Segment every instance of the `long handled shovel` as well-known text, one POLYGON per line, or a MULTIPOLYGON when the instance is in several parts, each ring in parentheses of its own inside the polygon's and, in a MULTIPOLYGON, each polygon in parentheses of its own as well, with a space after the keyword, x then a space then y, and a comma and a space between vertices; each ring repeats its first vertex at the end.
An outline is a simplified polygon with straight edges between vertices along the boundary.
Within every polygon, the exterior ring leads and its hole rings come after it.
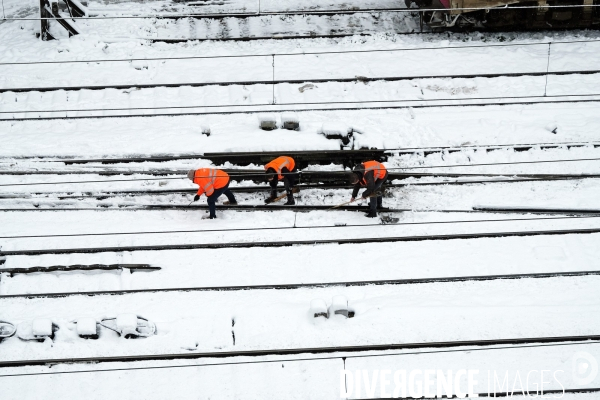
MULTIPOLYGON (((269 203, 266 204, 271 204, 283 199, 287 197, 287 192, 285 192, 285 193, 279 196, 274 199, 269 203)), ((299 188, 295 187, 292 189, 292 193, 297 193, 299 192, 299 188)))
POLYGON ((375 192, 370 195, 364 198, 359 198, 346 202, 339 204, 328 209, 329 210, 335 209, 352 203, 362 199, 367 199, 373 197, 377 197, 383 195, 383 192, 375 192))

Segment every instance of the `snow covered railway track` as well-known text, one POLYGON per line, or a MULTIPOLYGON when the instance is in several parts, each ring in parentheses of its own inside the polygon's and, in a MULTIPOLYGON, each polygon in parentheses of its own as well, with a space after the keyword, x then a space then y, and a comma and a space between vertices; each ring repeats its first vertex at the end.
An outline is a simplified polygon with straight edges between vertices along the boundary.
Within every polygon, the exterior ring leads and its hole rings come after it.
MULTIPOLYGON (((321 288, 336 288, 366 286, 397 285, 468 282, 521 279, 535 279, 600 275, 600 271, 575 271, 571 272, 559 272, 516 274, 459 276, 454 277, 381 280, 334 282, 304 283, 286 284, 230 286, 196 287, 164 288, 136 289, 92 291, 33 293, 0 295, 0 300, 11 298, 60 298, 70 296, 86 296, 121 295, 141 293, 186 292, 221 291, 274 290, 287 290, 321 288)), ((28 273, 28 268, 0 269, 0 274, 5 273, 9 274, 16 273, 28 273)), ((132 267, 122 266, 126 268, 132 267)))
POLYGON ((377 100, 303 102, 248 104, 203 105, 164 107, 132 107, 117 109, 71 110, 53 110, 19 111, 18 114, 37 113, 65 113, 65 115, 53 116, 0 118, 0 122, 45 121, 64 120, 139 118, 170 117, 179 116, 183 117, 216 115, 237 115, 263 113, 308 112, 321 111, 353 111, 419 109, 466 107, 483 107, 519 105, 530 106, 544 104, 554 105, 559 104, 575 104, 596 103, 600 102, 600 93, 548 95, 501 96, 468 98, 448 98, 377 100), (99 112, 103 114, 90 115, 67 115, 71 112, 76 114, 88 111, 99 112), (123 113, 104 114, 107 111, 119 111, 123 113), (206 111, 189 111, 195 109, 200 109, 206 111), (182 110, 177 112, 168 110, 182 110), (164 110, 166 112, 153 112, 164 110))
MULTIPOLYGON (((596 341, 576 342, 539 343, 473 347, 379 351, 346 353, 340 352, 318 355, 309 352, 297 355, 233 358, 198 361, 174 360, 124 363, 120 365, 103 364, 90 361, 90 365, 72 364, 48 365, 33 367, 23 366, 1 370, 0 379, 8 392, 27 393, 40 400, 66 398, 73 393, 94 389, 88 397, 99 400, 119 396, 124 381, 136 388, 134 396, 150 400, 167 398, 175 392, 181 400, 196 399, 200 392, 215 400, 237 398, 283 399, 293 393, 316 400, 339 398, 344 389, 356 399, 395 398, 402 393, 404 400, 422 398, 422 391, 413 397, 405 397, 407 385, 402 386, 390 381, 381 385, 375 378, 369 391, 356 386, 362 381, 359 374, 364 370, 382 370, 392 377, 397 372, 413 371, 424 362, 433 362, 442 371, 455 369, 467 362, 480 371, 474 377, 479 379, 471 391, 474 396, 485 398, 496 397, 520 399, 543 396, 573 400, 594 400, 600 388, 593 384, 585 385, 553 380, 542 387, 533 379, 523 387, 493 386, 493 375, 487 376, 486 369, 491 367, 523 380, 526 373, 515 360, 525 359, 536 360, 544 371, 568 371, 571 353, 590 351, 596 355, 596 341), (38 387, 43 387, 43 396, 33 396, 41 392, 38 387), (340 380, 342 370, 349 374, 340 380), (354 387, 347 386, 351 378, 354 387)), ((459 385, 455 384, 446 389, 447 398, 454 398, 457 392, 467 393, 467 378, 459 385)), ((433 385, 432 394, 423 398, 434 398, 436 391, 433 385)))
MULTIPOLYGON (((263 356, 276 355, 283 349, 290 356, 316 352, 341 354, 346 350, 357 355, 370 355, 364 351, 397 351, 437 347, 465 351, 467 346, 492 350, 492 346, 590 346, 592 341, 598 341, 598 320, 581 318, 581 312, 595 313, 599 306, 589 299, 595 294, 600 277, 595 275, 536 279, 499 280, 456 283, 446 282, 401 286, 363 286, 336 288, 320 287, 289 290, 214 291, 141 293, 117 295, 44 298, 1 298, 5 319, 17 323, 39 315, 50 316, 58 328, 52 347, 10 339, 2 343, 3 355, 0 366, 9 368, 30 365, 58 364, 64 362, 101 362, 107 358, 116 361, 134 361, 140 356, 152 366, 161 360, 180 358, 214 358, 241 356, 263 356), (143 311, 144 315, 156 324, 156 335, 144 340, 124 340, 111 331, 101 330, 97 340, 80 339, 72 327, 74 317, 89 313, 92 309, 96 319, 112 310, 143 311), (355 314, 349 318, 331 312, 328 318, 311 314, 312 299, 327 299, 334 295, 347 297, 347 309, 355 314), (552 312, 540 313, 540 307, 547 307, 549 295, 552 299, 552 312), (564 322, 559 325, 552 323, 558 319, 564 322)), ((53 365, 53 371, 61 371, 63 367, 53 365)))
POLYGON ((258 248, 304 246, 311 246, 329 244, 352 244, 409 242, 493 238, 516 237, 548 236, 559 235, 575 235, 599 233, 600 228, 592 228, 533 230, 467 233, 434 234, 428 235, 358 238, 336 239, 300 240, 290 241, 268 241, 262 242, 256 241, 217 243, 199 243, 156 245, 96 247, 36 249, 27 249, 0 251, 0 257, 17 256, 32 256, 56 254, 89 254, 98 253, 129 252, 173 250, 210 249, 241 248, 258 248))
MULTIPOLYGON (((167 83, 149 83, 145 84, 135 83, 130 84, 62 86, 16 87, 0 87, 0 93, 10 92, 16 93, 91 90, 104 90, 115 89, 119 90, 138 89, 161 88, 201 87, 208 86, 229 86, 238 85, 243 86, 262 85, 299 84, 330 83, 341 83, 345 82, 360 83, 380 81, 390 82, 412 80, 437 79, 464 79, 487 78, 557 76, 582 75, 594 75, 600 73, 600 69, 591 69, 587 70, 573 70, 542 72, 532 71, 493 73, 456 74, 446 75, 415 75, 393 76, 378 76, 374 77, 358 76, 348 78, 344 77, 292 79, 266 80, 187 82, 167 83)), ((100 110, 70 109, 72 110, 24 110, 2 111, 1 114, 45 113, 60 112, 104 111, 100 110)), ((184 106, 173 106, 165 108, 187 108, 184 106)), ((409 99, 397 100, 395 102, 409 101, 409 99)), ((122 110, 134 110, 137 108, 126 108, 122 110)), ((429 99, 433 101, 440 101, 443 99, 429 99)), ((252 106, 252 104, 242 104, 241 106, 252 106)), ((206 106, 195 106, 194 108, 210 107, 206 106)), ((470 100, 470 98, 460 98, 460 100, 470 100)), ((106 109, 106 111, 113 111, 119 109, 106 109)), ((340 102, 330 101, 330 103, 344 103, 340 102)), ((149 107, 159 109, 164 107, 149 107)), ((258 104, 262 105, 274 105, 272 104, 258 104)), ((12 120, 8 118, 0 120, 12 120)), ((227 107, 227 104, 220 107, 227 107)), ((390 100, 380 100, 384 102, 390 100)))
MULTIPOLYGON (((550 347, 554 345, 596 344, 600 339, 600 335, 584 335, 580 336, 567 336, 545 337, 515 338, 484 340, 447 341, 439 342, 395 343, 376 345, 298 348, 290 348, 266 350, 231 351, 203 352, 122 356, 115 356, 70 358, 40 359, 5 361, 0 361, 0 368, 34 366, 53 366, 61 364, 66 364, 147 361, 197 359, 214 359, 238 357, 259 357, 288 355, 345 353, 347 358, 352 358, 352 353, 417 349, 449 349, 454 352, 466 352, 490 350, 498 350, 498 348, 487 346, 512 346, 505 349, 517 348, 521 345, 533 345, 543 347, 550 347), (459 347, 470 347, 464 350, 459 347)), ((323 358, 311 358, 316 361, 323 358)), ((589 389, 596 392, 600 389, 589 389)), ((427 354, 427 352, 412 354, 427 354)), ((261 362, 274 362, 272 361, 257 361, 261 362)), ((4 376, 11 376, 2 374, 0 378, 4 376)))

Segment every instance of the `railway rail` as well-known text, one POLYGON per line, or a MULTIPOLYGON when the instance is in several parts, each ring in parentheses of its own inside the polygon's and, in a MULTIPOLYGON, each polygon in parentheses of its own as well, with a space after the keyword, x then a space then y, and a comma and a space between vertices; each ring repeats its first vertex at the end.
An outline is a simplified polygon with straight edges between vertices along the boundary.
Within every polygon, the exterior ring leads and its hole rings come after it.
POLYGON ((0 162, 12 162, 16 160, 28 160, 37 162, 60 163, 67 165, 92 163, 113 164, 144 162, 161 162, 185 160, 207 159, 218 165, 228 162, 239 165, 257 164, 267 162, 284 153, 292 157, 299 162, 318 164, 323 163, 342 163, 348 159, 377 158, 384 161, 384 157, 417 154, 425 156, 445 152, 450 154, 467 150, 484 150, 488 152, 500 150, 509 150, 521 152, 537 149, 544 150, 565 148, 566 149, 585 147, 600 148, 600 142, 594 141, 586 142, 556 142, 536 143, 444 146, 413 148, 370 149, 320 150, 298 151, 236 152, 218 152, 178 154, 163 154, 144 156, 133 155, 126 157, 105 157, 84 159, 73 156, 4 156, 0 157, 0 162))
MULTIPOLYGON (((200 210, 208 210, 208 206, 202 205, 193 206, 189 205, 147 205, 143 206, 115 205, 117 206, 101 204, 96 207, 79 207, 75 208, 63 207, 54 207, 6 208, 0 209, 0 212, 53 212, 76 211, 141 211, 174 210, 197 212, 200 210)), ((556 214, 577 215, 596 214, 600 211, 597 209, 561 209, 561 212, 546 208, 528 208, 525 210, 519 210, 515 208, 509 209, 503 211, 500 207, 496 207, 489 210, 477 209, 401 209, 382 207, 378 211, 384 213, 419 212, 444 213, 457 213, 476 214, 489 213, 500 214, 504 213, 515 214, 540 214, 549 215, 556 214)), ((291 206, 279 205, 250 204, 233 206, 229 205, 219 205, 220 209, 240 211, 292 211, 296 212, 325 211, 332 210, 333 205, 293 205, 291 206)), ((348 211, 365 212, 369 210, 368 206, 344 206, 336 207, 335 210, 342 211, 348 211)))
MULTIPOLYGON (((277 349, 261 350, 182 353, 119 356, 43 359, 0 361, 0 368, 11 367, 38 366, 50 366, 62 364, 81 364, 115 362, 149 361, 195 359, 204 359, 208 358, 217 359, 237 357, 256 357, 290 355, 310 354, 315 355, 320 354, 343 353, 345 358, 360 357, 364 352, 418 349, 449 349, 442 352, 497 350, 498 346, 511 345, 506 349, 518 346, 569 345, 589 343, 596 344, 600 339, 600 335, 586 335, 584 336, 571 336, 499 339, 435 342, 430 342, 349 346, 277 349), (462 349, 456 347, 475 347, 476 348, 462 349), (354 355, 350 353, 359 353, 354 355)), ((198 366, 196 365, 179 365, 166 367, 171 368, 198 366)), ((54 374, 82 372, 86 371, 61 371, 54 374)), ((421 351, 413 354, 428 354, 432 352, 421 351)), ((299 361, 307 359, 291 359, 285 361, 299 361)), ((261 362, 280 362, 283 360, 267 361, 262 360, 261 362)), ((0 378, 13 375, 1 374, 0 378)), ((380 354, 387 357, 391 354, 380 354)), ((377 355, 362 355, 372 357, 377 355)), ((133 367, 124 370, 137 369, 133 367)), ((341 358, 341 355, 334 358, 341 358)))
MULTIPOLYGON (((305 83, 355 82, 394 81, 429 79, 462 79, 485 78, 536 76, 588 75, 600 73, 600 70, 571 70, 567 71, 541 72, 534 71, 507 73, 465 74, 443 75, 403 76, 360 77, 344 78, 327 78, 317 79, 313 78, 301 79, 266 80, 203 82, 164 83, 142 84, 94 85, 41 87, 24 87, 0 88, 0 93, 11 92, 15 93, 34 92, 94 90, 117 89, 142 89, 164 87, 169 88, 215 86, 222 86, 241 85, 245 86, 256 85, 296 84, 305 83)), ((79 109, 57 110, 28 110, 0 111, 1 114, 68 112, 115 111, 129 110, 134 108, 112 109, 79 109)), ((185 106, 168 106, 172 109, 189 108, 185 106)), ((158 109, 166 107, 151 107, 147 109, 158 109)), ((198 109, 206 106, 193 106, 198 109)), ((466 98, 460 100, 470 100, 466 98)))
POLYGON ((508 43, 503 42, 497 43, 473 44, 463 45, 441 46, 437 44, 435 46, 421 47, 388 48, 378 49, 365 49, 317 51, 311 51, 280 53, 246 54, 216 55, 201 55, 170 57, 159 57, 137 58, 136 57, 113 59, 90 59, 78 60, 74 59, 68 60, 34 61, 0 62, 0 66, 9 65, 27 65, 50 64, 92 63, 97 64, 105 62, 124 62, 129 63, 135 61, 160 61, 183 60, 193 60, 219 58, 246 58, 259 57, 284 56, 318 55, 333 54, 364 53, 396 52, 405 51, 439 50, 506 47, 524 47, 546 45, 552 45, 599 42, 600 39, 594 39, 576 40, 546 41, 542 42, 508 43))
MULTIPOLYGON (((414 170, 458 168, 465 167, 496 166, 538 164, 565 163, 591 161, 600 161, 598 157, 587 157, 585 158, 557 159, 543 160, 482 163, 425 165, 420 165, 396 167, 387 167, 388 179, 392 180, 410 177, 422 177, 426 176, 437 177, 464 177, 468 176, 487 177, 504 177, 511 176, 515 178, 582 178, 594 178, 599 174, 562 174, 556 173, 552 174, 478 173, 458 173, 436 172, 425 173, 412 171, 414 170)), ((0 171, 2 175, 62 175, 100 175, 105 174, 109 176, 140 174, 159 176, 180 175, 179 177, 168 177, 164 180, 184 179, 190 167, 183 170, 167 169, 159 170, 97 170, 37 171, 0 171)), ((301 182, 306 183, 318 182, 323 183, 347 183, 347 169, 321 171, 317 170, 299 171, 301 182)), ((37 182, 15 183, 1 183, 0 187, 15 186, 27 186, 57 184, 62 184, 127 182, 153 180, 158 178, 136 178, 134 179, 101 181, 95 180, 63 182, 37 182)), ((246 180, 265 181, 264 170, 222 169, 229 174, 230 179, 238 181, 246 180)), ((365 158, 352 159, 352 164, 366 159, 365 158)))
MULTIPOLYGON (((347 228, 352 227, 371 227, 380 226, 380 224, 369 223, 369 224, 318 225, 302 226, 285 226, 253 228, 232 228, 210 229, 182 230, 156 231, 116 232, 86 233, 17 235, 0 236, 0 239, 21 239, 34 238, 67 237, 121 236, 134 235, 159 234, 184 233, 200 233, 223 232, 255 231, 276 230, 285 230, 290 229, 294 230, 307 229, 347 228)), ((580 210, 581 214, 544 217, 522 218, 489 219, 481 220, 461 220, 439 221, 409 222, 399 222, 394 225, 427 225, 446 224, 469 223, 503 222, 520 221, 558 220, 571 219, 587 219, 600 217, 600 209, 598 210, 580 210)), ((563 213, 568 212, 573 213, 574 210, 559 210, 549 209, 547 213, 563 213)), ((494 210, 495 208, 489 207, 494 210)))
MULTIPOLYGON (((194 287, 139 289, 95 291, 61 292, 0 295, 0 300, 4 298, 58 298, 76 296, 83 296, 122 295, 140 293, 185 292, 224 291, 259 290, 286 290, 337 287, 351 287, 372 285, 376 286, 387 285, 404 285, 438 283, 452 283, 456 282, 502 280, 523 279, 535 279, 565 277, 574 277, 596 275, 600 275, 600 271, 591 271, 556 272, 542 273, 467 276, 432 278, 421 278, 386 280, 310 283, 298 284, 247 285, 240 286, 194 287)), ((0 273, 13 273, 8 269, 0 269, 0 273)))
MULTIPOLYGON (((51 199, 53 195, 57 200, 80 199, 88 199, 103 200, 111 198, 126 196, 159 196, 177 194, 184 196, 196 193, 197 189, 184 188, 179 189, 138 190, 120 191, 94 192, 87 191, 76 194, 72 191, 66 192, 34 192, 12 193, 0 193, 0 200, 17 199, 39 200, 44 199, 51 199)), ((420 186, 442 186, 447 185, 454 186, 484 184, 515 183, 532 182, 543 182, 600 178, 600 176, 555 177, 502 179, 474 180, 448 181, 432 182, 420 182, 402 183, 385 185, 385 188, 394 188, 420 186)), ((353 186, 345 185, 307 184, 298 186, 299 190, 312 189, 320 189, 324 190, 339 189, 351 189, 353 186)), ((267 186, 241 186, 239 187, 231 187, 230 190, 236 193, 253 193, 262 192, 267 193, 271 188, 267 186)))
POLYGON ((545 236, 558 235, 575 235, 600 233, 600 228, 593 228, 509 231, 497 232, 467 233, 404 236, 339 239, 328 239, 288 241, 252 242, 203 243, 158 245, 122 246, 92 247, 84 248, 40 249, 26 249, 6 251, 0 251, 0 257, 17 256, 24 256, 58 254, 88 254, 112 252, 128 252, 174 250, 209 249, 241 248, 307 246, 330 244, 336 244, 340 245, 349 244, 408 242, 491 238, 545 236))
MULTIPOLYGON (((324 111, 344 111, 410 109, 443 108, 450 107, 476 107, 522 105, 553 104, 594 103, 600 102, 600 92, 591 94, 537 95, 515 96, 506 96, 466 98, 414 99, 339 101, 282 103, 271 103, 244 105, 238 104, 182 106, 174 107, 129 108, 124 111, 144 110, 181 109, 208 109, 208 111, 163 112, 151 113, 96 115, 70 116, 2 118, 0 122, 9 122, 67 120, 120 118, 163 117, 186 116, 250 114, 268 112, 301 112, 324 111), (229 110, 215 110, 219 108, 229 110), (243 110, 238 108, 248 108, 243 110)), ((26 111, 26 113, 39 113, 44 111, 26 111)), ((106 111, 104 108, 98 111, 106 111)))
POLYGON ((137 271, 154 271, 159 270, 162 268, 146 264, 92 264, 88 265, 64 265, 56 266, 38 267, 16 268, 4 268, 0 269, 0 274, 4 273, 11 277, 15 275, 37 273, 60 272, 83 271, 97 271, 95 270, 110 271, 127 269, 132 272, 137 271))

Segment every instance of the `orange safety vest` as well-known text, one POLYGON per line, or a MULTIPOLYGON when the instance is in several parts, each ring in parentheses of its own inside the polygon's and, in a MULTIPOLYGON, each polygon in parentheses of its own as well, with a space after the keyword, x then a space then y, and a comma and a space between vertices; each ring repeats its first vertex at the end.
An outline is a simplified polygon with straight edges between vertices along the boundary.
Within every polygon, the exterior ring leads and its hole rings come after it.
POLYGON ((203 168, 195 171, 194 176, 193 182, 199 186, 197 194, 201 196, 204 192, 208 197, 214 193, 215 189, 219 189, 225 187, 229 182, 229 175, 225 172, 221 170, 217 169, 209 168, 203 168))
POLYGON ((281 156, 265 165, 265 170, 268 170, 270 168, 274 169, 278 175, 279 180, 283 179, 282 170, 285 166, 291 173, 295 166, 295 162, 293 158, 285 156, 281 156))
POLYGON ((376 161, 368 161, 361 164, 364 166, 364 172, 362 182, 363 186, 367 184, 365 177, 368 172, 374 171, 374 178, 375 180, 379 179, 383 179, 386 175, 386 169, 384 165, 376 161))

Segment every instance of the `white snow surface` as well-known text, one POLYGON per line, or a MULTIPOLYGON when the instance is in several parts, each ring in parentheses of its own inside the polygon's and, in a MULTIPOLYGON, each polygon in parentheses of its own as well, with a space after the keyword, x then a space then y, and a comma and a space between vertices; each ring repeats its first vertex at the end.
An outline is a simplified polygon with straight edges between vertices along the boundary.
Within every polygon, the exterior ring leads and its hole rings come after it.
MULTIPOLYGON (((600 59, 600 36, 593 32, 492 33, 399 35, 416 28, 414 16, 385 13, 327 17, 305 16, 258 16, 245 20, 144 19, 79 21, 85 33, 69 39, 53 21, 51 29, 60 39, 47 43, 35 39, 36 21, 0 22, 0 88, 151 84, 156 88, 0 93, 0 177, 2 209, 25 208, 27 212, 0 212, 0 245, 3 251, 141 245, 313 240, 487 232, 600 228, 598 217, 562 218, 521 214, 460 213, 478 204, 597 209, 600 190, 598 178, 563 181, 424 186, 428 182, 484 179, 483 174, 600 174, 600 149, 591 144, 584 147, 521 151, 466 148, 458 152, 391 156, 385 164, 390 170, 473 174, 464 178, 409 178, 400 182, 412 185, 387 190, 384 206, 412 210, 391 215, 400 219, 398 225, 381 225, 350 211, 232 211, 219 207, 217 220, 201 220, 205 210, 166 211, 116 210, 119 206, 188 205, 191 194, 116 196, 103 200, 76 195, 121 190, 186 189, 194 187, 184 176, 188 169, 213 166, 203 159, 158 163, 65 165, 56 161, 18 157, 70 157, 79 158, 192 153, 340 149, 340 143, 318 134, 326 127, 354 128, 353 148, 398 148, 600 141, 600 116, 596 102, 480 106, 494 97, 597 100, 600 90, 599 74, 445 78, 441 76, 596 70, 600 59), (139 38, 223 38, 297 34, 372 33, 341 39, 269 40, 226 42, 153 43, 139 38), (290 110, 301 125, 300 131, 260 131, 256 118, 266 114, 283 121, 290 110), (127 60, 123 62, 13 65, 9 62, 127 60), (125 118, 19 121, 11 118, 112 116, 125 118), (202 115, 130 117, 157 113, 206 113, 202 115), (148 58, 221 56, 213 59, 152 60, 148 58), (102 176, 103 171, 137 171, 133 176, 102 176), (329 110, 325 109, 400 106, 396 109, 329 110), (173 169, 172 175, 156 177, 151 169, 173 169), (91 210, 32 211, 60 207, 86 208, 91 210), (409 78, 404 80, 366 82, 364 78, 409 78), (313 82, 338 78, 357 79, 353 82, 313 82), (53 174, 16 175, 24 171, 57 172, 53 174), (302 80, 298 83, 267 84, 272 80, 302 80), (47 237, 11 237, 60 234, 85 236, 47 237), (333 53, 346 50, 379 50, 375 52, 333 53), (463 104, 459 107, 423 107, 446 104, 463 104)), ((161 267, 160 271, 144 272, 129 270, 0 275, 0 319, 45 335, 56 325, 55 339, 41 343, 10 338, 0 342, 0 361, 278 349, 599 334, 600 330, 600 279, 598 275, 414 284, 319 287, 284 290, 174 290, 201 287, 342 282, 600 270, 600 233, 386 243, 305 245, 288 247, 111 252, 7 257, 1 269, 56 265, 138 263, 161 267), (156 336, 131 341, 99 326, 99 340, 81 339, 78 334, 95 334, 96 320, 127 317, 121 328, 134 329, 130 317, 141 316, 156 324, 156 336), (316 298, 325 300, 319 309, 346 299, 354 318, 313 318, 316 298), (25 297, 29 294, 127 290, 131 289, 173 289, 113 295, 70 294, 62 297, 25 297)), ((586 366, 574 362, 581 351, 600 361, 600 347, 596 342, 497 349, 481 348, 423 350, 296 356, 55 365, 1 368, 2 399, 89 398, 340 399, 340 371, 480 369, 476 392, 487 393, 496 373, 510 382, 534 370, 564 371, 547 385, 542 375, 526 382, 526 388, 574 389, 600 387, 600 376, 581 386, 572 373, 586 366), (64 373, 98 369, 120 371, 64 373)), ((89 3, 92 15, 171 13, 257 12, 258 2, 241 1, 207 2, 195 6, 165 1, 128 2, 108 0, 89 3)), ((261 11, 404 6, 397 1, 262 1, 261 11)), ((334 205, 349 200, 350 189, 306 189, 296 195, 297 204, 334 205)), ((4 0, 3 14, 9 17, 35 16, 35 3, 4 0)), ((348 399, 386 397, 379 386, 363 386, 348 399)), ((237 193, 241 204, 263 204, 264 193, 237 193)), ((596 399, 597 393, 564 394, 566 400, 596 399)), ((311 165, 307 170, 342 171, 342 165, 311 165)), ((225 168, 262 169, 262 165, 239 166, 226 163, 225 168)), ((245 180, 231 186, 255 186, 245 180)))
POLYGON ((600 327, 599 319, 584 317, 600 312, 597 293, 600 276, 423 284, 280 290, 142 293, 100 297, 74 296, 60 298, 4 299, 3 318, 19 322, 24 315, 40 318, 51 317, 59 327, 52 347, 14 340, 3 343, 2 360, 68 357, 100 356, 109 352, 114 355, 177 353, 190 346, 199 351, 270 349, 443 341, 524 337, 593 335, 600 327), (157 335, 145 339, 127 340, 106 329, 101 332, 101 340, 93 341, 78 338, 68 323, 74 317, 86 313, 99 319, 125 311, 142 316, 156 323, 157 335), (314 319, 310 314, 310 300, 320 297, 329 298, 342 294, 346 296, 356 315, 349 319, 314 319), (235 335, 235 346, 232 340, 232 330, 235 335), (560 326, 552 322, 561 320, 560 326))

